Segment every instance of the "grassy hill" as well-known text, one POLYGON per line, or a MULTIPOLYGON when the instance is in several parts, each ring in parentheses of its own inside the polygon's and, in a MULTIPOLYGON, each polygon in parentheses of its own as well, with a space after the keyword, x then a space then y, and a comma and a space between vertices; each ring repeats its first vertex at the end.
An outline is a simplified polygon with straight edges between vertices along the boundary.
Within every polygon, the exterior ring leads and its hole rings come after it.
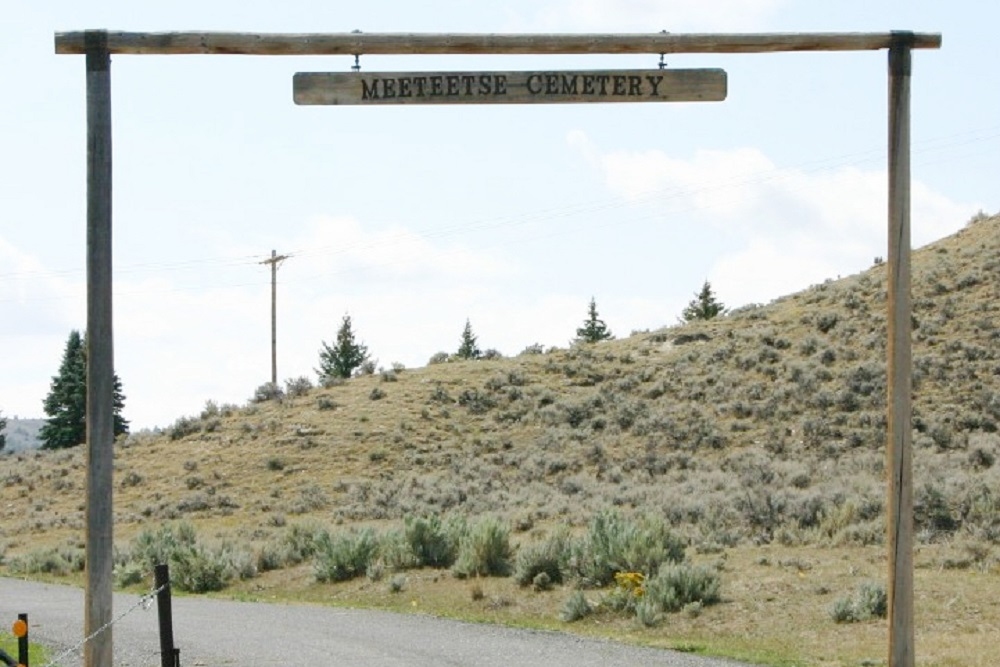
MULTIPOLYGON (((425 516, 499 517, 513 532, 514 545, 541 542, 561 525, 581 535, 595 514, 613 507, 626 516, 650 515, 665 520, 694 558, 722 556, 746 569, 782 562, 782 572, 799 578, 847 559, 864 565, 874 578, 885 577, 880 555, 885 531, 886 266, 878 264, 857 275, 831 280, 765 305, 746 306, 718 319, 634 334, 624 339, 486 361, 448 362, 417 369, 389 370, 323 388, 290 383, 285 397, 237 406, 208 404, 200 415, 181 418, 161 433, 132 435, 115 445, 115 535, 124 547, 144 529, 182 520, 218 543, 236 544, 259 563, 264 549, 304 526, 397 528, 405 518, 425 516)), ((915 516, 924 567, 948 568, 949 576, 986 576, 969 590, 1000 592, 997 544, 1000 539, 1000 237, 1000 217, 980 215, 957 234, 913 252, 915 516)), ((0 458, 0 553, 15 571, 42 548, 78 564, 83 530, 84 452, 79 450, 23 453, 0 458)), ((754 653, 753 631, 707 620, 708 613, 677 632, 709 643, 711 651, 773 659, 777 638, 758 641, 768 652, 754 653), (749 634, 737 650, 725 641, 725 632, 749 634)), ((254 585, 318 598, 307 572, 289 565, 254 585)), ((812 661, 811 651, 854 651, 865 642, 830 633, 834 645, 807 650, 806 643, 786 647, 789 654, 806 651, 800 664, 841 664, 812 661)), ((734 573, 724 593, 734 601, 753 587, 734 573)), ((945 618, 937 620, 942 638, 954 634, 945 618)), ((965 653, 956 664, 989 664, 965 653)), ((829 601, 812 601, 822 618, 829 601)), ((372 604, 360 588, 352 600, 372 604)), ((938 578, 957 591, 964 582, 938 578)))

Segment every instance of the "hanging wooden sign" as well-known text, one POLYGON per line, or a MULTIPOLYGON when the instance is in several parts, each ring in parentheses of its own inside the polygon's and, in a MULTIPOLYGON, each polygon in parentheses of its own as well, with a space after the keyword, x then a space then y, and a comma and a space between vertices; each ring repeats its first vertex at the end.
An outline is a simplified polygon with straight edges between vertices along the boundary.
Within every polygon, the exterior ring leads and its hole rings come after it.
POLYGON ((590 103, 720 101, 727 97, 727 73, 720 69, 654 69, 650 70, 456 72, 384 72, 296 73, 293 79, 294 103, 303 105, 472 104, 590 103))

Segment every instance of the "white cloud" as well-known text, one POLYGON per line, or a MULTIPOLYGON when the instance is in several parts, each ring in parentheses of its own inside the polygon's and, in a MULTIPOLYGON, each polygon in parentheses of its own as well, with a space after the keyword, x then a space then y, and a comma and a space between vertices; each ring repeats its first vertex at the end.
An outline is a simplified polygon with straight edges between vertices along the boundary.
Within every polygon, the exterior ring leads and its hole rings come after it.
POLYGON ((821 282, 837 273, 837 263, 826 258, 824 250, 815 243, 800 239, 784 242, 767 239, 753 240, 740 251, 723 256, 715 263, 710 271, 710 280, 716 293, 724 303, 735 305, 766 302, 780 295, 788 293, 790 285, 804 286, 821 282))
POLYGON ((710 3, 703 0, 565 0, 538 12, 533 21, 539 28, 567 30, 658 32, 664 30, 671 32, 748 31, 760 28, 768 17, 783 4, 786 0, 714 0, 710 3))
POLYGON ((0 310, 2 317, 0 344, 5 352, 0 358, 0 410, 6 416, 36 417, 42 413, 42 403, 52 376, 57 372, 66 338, 71 328, 82 329, 85 316, 85 288, 80 282, 82 271, 54 272, 48 269, 33 255, 15 246, 0 236, 0 266, 4 267, 0 282, 0 310))
POLYGON ((76 324, 84 314, 85 287, 79 283, 83 270, 52 271, 46 268, 37 257, 16 247, 0 236, 0 264, 3 268, 0 278, 0 306, 4 313, 5 326, 8 332, 37 331, 41 328, 48 331, 65 326, 81 326, 76 324), (38 304, 44 304, 44 308, 38 308, 38 304))
MULTIPOLYGON (((887 199, 887 173, 883 170, 865 170, 845 163, 813 169, 780 167, 756 148, 741 148, 725 151, 697 151, 691 156, 671 156, 659 150, 602 152, 581 131, 570 132, 567 141, 587 163, 602 172, 607 188, 633 205, 651 207, 668 219, 681 220, 695 228, 722 235, 733 248, 725 249, 713 262, 709 278, 725 303, 738 305, 749 302, 765 302, 823 280, 853 273, 870 265, 874 257, 886 255, 887 199)), ((955 202, 916 181, 911 186, 911 222, 913 246, 923 245, 957 231, 979 207, 975 204, 955 202)))
POLYGON ((438 232, 443 241, 437 243, 399 225, 372 230, 366 228, 357 220, 345 217, 321 216, 310 221, 301 235, 286 242, 297 250, 292 251, 293 257, 283 269, 291 281, 307 276, 328 278, 333 283, 352 281, 354 276, 363 276, 365 281, 413 281, 452 278, 476 279, 495 278, 513 270, 510 266, 488 255, 475 252, 456 243, 442 242, 458 230, 438 232))

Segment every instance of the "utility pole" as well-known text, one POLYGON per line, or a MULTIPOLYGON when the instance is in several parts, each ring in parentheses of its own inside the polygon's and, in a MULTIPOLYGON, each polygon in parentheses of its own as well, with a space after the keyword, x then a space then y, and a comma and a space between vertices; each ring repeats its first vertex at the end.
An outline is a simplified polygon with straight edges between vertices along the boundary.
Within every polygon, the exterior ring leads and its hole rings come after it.
POLYGON ((269 264, 271 267, 271 383, 277 386, 276 340, 276 275, 277 269, 281 262, 290 257, 290 255, 277 255, 273 248, 269 259, 261 261, 260 264, 269 264))

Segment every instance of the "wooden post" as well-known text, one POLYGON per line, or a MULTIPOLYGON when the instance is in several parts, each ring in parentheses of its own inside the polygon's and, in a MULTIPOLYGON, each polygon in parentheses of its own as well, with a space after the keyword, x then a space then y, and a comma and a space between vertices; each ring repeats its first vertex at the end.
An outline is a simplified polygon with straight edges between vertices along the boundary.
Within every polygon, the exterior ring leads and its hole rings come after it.
POLYGON ((157 591, 157 602, 161 655, 161 667, 179 667, 179 652, 174 645, 169 568, 167 564, 157 564, 154 569, 154 587, 157 591))
POLYGON ((910 161, 910 93, 912 33, 896 33, 889 51, 889 131, 888 282, 888 441, 886 470, 889 476, 887 512, 889 585, 888 598, 889 630, 889 667, 913 667, 915 660, 913 618, 913 498, 912 487, 911 374, 910 161))
MULTIPOLYGON (((112 491, 114 386, 113 379, 112 284, 112 168, 110 62, 106 31, 87 31, 86 36, 87 163, 87 380, 86 422, 87 455, 85 636, 89 636, 109 623, 112 619, 113 527, 112 491)), ((108 627, 84 646, 85 667, 112 667, 112 627, 108 627)))

